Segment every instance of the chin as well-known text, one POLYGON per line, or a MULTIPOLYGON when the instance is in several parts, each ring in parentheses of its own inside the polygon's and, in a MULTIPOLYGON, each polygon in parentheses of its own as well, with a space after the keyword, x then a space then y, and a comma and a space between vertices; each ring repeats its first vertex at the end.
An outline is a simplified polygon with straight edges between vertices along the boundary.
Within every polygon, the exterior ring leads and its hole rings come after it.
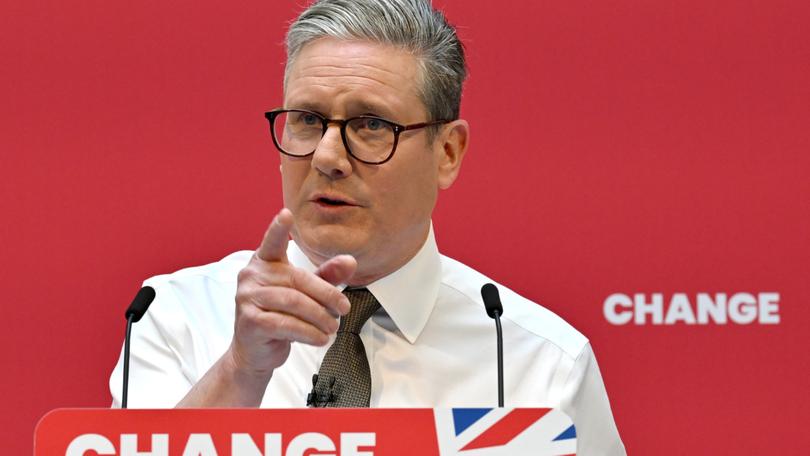
POLYGON ((311 259, 316 260, 312 256, 316 256, 319 260, 324 261, 340 254, 350 254, 355 256, 367 243, 363 232, 356 229, 340 225, 320 225, 312 227, 307 227, 295 230, 293 234, 293 239, 311 259))

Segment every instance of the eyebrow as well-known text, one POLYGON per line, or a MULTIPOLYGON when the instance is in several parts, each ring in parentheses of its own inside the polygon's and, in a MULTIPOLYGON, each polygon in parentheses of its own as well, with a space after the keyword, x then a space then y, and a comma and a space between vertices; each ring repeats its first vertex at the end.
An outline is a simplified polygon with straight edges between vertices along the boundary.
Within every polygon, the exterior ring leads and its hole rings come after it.
MULTIPOLYGON (((346 106, 347 117, 352 117, 367 114, 372 114, 389 120, 393 120, 393 111, 375 103, 365 100, 350 101, 346 106)), ((310 111, 326 116, 327 114, 323 108, 323 104, 309 100, 305 100, 284 107, 287 109, 298 109, 310 111)))
POLYGON ((285 109, 297 109, 311 111, 323 114, 323 110, 319 108, 321 107, 315 102, 306 101, 289 105, 285 104, 285 109))
POLYGON ((364 113, 368 113, 369 112, 385 116, 386 114, 390 114, 390 111, 379 105, 365 101, 366 100, 362 100, 355 103, 350 103, 349 105, 364 113))

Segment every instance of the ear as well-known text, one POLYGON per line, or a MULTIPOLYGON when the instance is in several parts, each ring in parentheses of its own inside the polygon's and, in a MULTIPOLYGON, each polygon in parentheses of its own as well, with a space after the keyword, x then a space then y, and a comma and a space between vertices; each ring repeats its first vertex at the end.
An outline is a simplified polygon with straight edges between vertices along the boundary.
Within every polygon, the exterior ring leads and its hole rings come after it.
POLYGON ((467 151, 469 140, 469 125, 467 121, 459 119, 445 125, 436 141, 435 151, 438 155, 438 187, 443 190, 449 188, 456 179, 460 171, 462 161, 467 151))

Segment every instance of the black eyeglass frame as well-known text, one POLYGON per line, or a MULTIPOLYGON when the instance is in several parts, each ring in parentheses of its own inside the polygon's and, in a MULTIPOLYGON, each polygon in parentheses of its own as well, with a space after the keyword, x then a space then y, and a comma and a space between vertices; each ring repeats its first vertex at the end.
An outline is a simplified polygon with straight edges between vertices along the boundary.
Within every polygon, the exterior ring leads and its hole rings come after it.
POLYGON ((281 146, 275 132, 274 125, 275 118, 282 114, 293 112, 294 113, 303 113, 313 115, 322 120, 322 127, 321 140, 331 124, 338 124, 340 128, 341 138, 346 151, 355 159, 365 164, 376 165, 384 164, 392 158, 396 150, 400 134, 405 131, 414 130, 447 123, 452 120, 438 120, 407 125, 402 125, 381 117, 373 116, 357 116, 345 119, 331 119, 312 111, 297 109, 275 109, 264 113, 265 118, 268 120, 274 145, 282 153, 288 156, 302 158, 314 155, 315 149, 306 154, 300 155, 293 154, 284 150, 281 146), (348 123, 359 119, 369 119, 381 121, 391 126, 394 133, 394 139, 391 150, 387 157, 380 161, 370 161, 357 157, 351 150, 349 146, 346 134, 346 128, 348 123))

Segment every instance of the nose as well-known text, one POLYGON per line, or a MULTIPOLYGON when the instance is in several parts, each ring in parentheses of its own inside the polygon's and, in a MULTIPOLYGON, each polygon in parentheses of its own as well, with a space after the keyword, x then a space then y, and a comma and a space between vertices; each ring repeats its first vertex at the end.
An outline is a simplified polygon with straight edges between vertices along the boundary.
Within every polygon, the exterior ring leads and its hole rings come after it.
POLYGON ((311 166, 321 173, 332 179, 338 179, 348 177, 352 172, 352 164, 349 159, 349 155, 342 140, 340 126, 336 124, 330 124, 317 146, 313 154, 311 162, 311 166))

